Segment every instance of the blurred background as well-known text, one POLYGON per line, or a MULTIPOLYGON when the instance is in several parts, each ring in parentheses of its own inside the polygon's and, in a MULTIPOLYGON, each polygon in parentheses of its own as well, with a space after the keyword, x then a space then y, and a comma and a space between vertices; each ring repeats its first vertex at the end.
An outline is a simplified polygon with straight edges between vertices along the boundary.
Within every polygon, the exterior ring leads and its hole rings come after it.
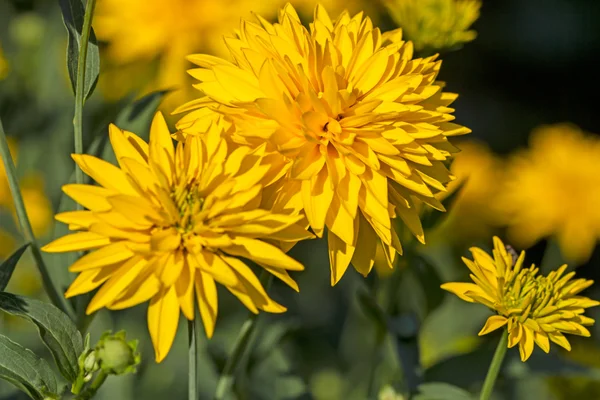
MULTIPOLYGON (((462 149, 451 168, 458 178, 449 196, 450 212, 442 216, 425 213, 427 246, 412 245, 411 253, 401 258, 393 273, 383 266, 365 280, 352 269, 335 288, 330 288, 326 239, 298 244, 290 253, 306 265, 306 271, 296 276, 303 291, 298 294, 277 283, 271 289, 275 299, 290 309, 285 315, 261 315, 256 343, 244 366, 246 373, 234 388, 239 399, 402 399, 422 382, 447 382, 473 392, 479 390, 499 336, 479 338, 477 334, 489 313, 483 306, 465 303, 439 290, 441 282, 467 279, 467 270, 459 259, 472 245, 490 249, 492 233, 499 235, 518 250, 527 249, 527 260, 548 271, 566 262, 584 278, 600 279, 600 252, 595 248, 600 235, 600 123, 596 97, 597 54, 600 49, 600 3, 595 0, 483 0, 479 14, 466 15, 442 5, 453 1, 365 0, 323 0, 323 4, 333 18, 346 7, 352 13, 364 10, 384 32, 402 25, 406 37, 415 41, 418 56, 440 51, 443 63, 439 79, 446 82, 446 90, 460 94, 455 104, 457 122, 472 129, 473 133, 455 142, 462 149), (422 17, 436 24, 415 24, 425 3, 434 3, 422 17), (399 3, 412 3, 417 10, 409 13, 399 3), (377 291, 377 306, 366 293, 377 291), (430 40, 432 36, 453 40, 430 40), (451 36, 457 30, 468 34, 451 36)), ((197 52, 226 55, 222 37, 237 28, 241 17, 250 18, 253 11, 273 21, 284 1, 210 0, 98 0, 93 26, 100 45, 101 72, 99 82, 84 111, 84 148, 110 158, 110 151, 102 150, 110 121, 144 136, 155 108, 170 112, 178 105, 198 96, 184 70, 190 67, 184 56, 197 52)), ((51 218, 58 209, 70 207, 59 189, 73 174, 73 97, 66 67, 67 36, 57 1, 0 0, 0 118, 9 137, 28 213, 41 244, 66 230, 51 218)), ((594 327, 591 338, 573 338, 570 354, 554 346, 549 356, 536 349, 530 361, 521 364, 515 351, 510 351, 498 386, 500 399, 573 399, 600 399, 600 331, 594 327)), ((100 311, 90 326, 93 342, 106 330, 127 330, 128 338, 139 339, 144 361, 136 376, 110 377, 97 399, 185 399, 187 376, 186 333, 182 323, 172 352, 161 365, 154 364, 144 305, 121 312, 100 311)), ((213 340, 201 343, 200 385, 203 398, 212 398, 217 378, 247 312, 228 292, 220 293, 220 314, 213 340)), ((0 261, 22 244, 3 167, 0 164, 0 261)), ((45 299, 36 267, 28 253, 20 262, 7 291, 45 299)), ((33 328, 17 318, 0 315, 0 331, 40 354, 45 354, 33 328)), ((47 257, 54 279, 66 287, 73 277, 67 272, 68 256, 47 257)), ((313 0, 292 1, 305 21, 312 20, 313 0)), ((0 399, 26 398, 2 380, 0 399)), ((600 286, 595 285, 585 294, 600 300, 600 286)), ((591 309, 590 316, 598 318, 600 312, 591 309)))

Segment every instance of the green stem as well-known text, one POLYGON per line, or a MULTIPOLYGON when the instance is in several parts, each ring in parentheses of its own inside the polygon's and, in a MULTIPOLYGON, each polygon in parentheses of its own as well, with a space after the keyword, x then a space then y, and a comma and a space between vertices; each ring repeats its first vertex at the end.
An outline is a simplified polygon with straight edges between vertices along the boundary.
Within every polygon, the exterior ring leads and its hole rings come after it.
POLYGON ((502 364, 504 358, 507 351, 508 345, 508 330, 504 328, 502 336, 499 342, 495 352, 486 377, 484 383, 480 397, 480 400, 488 400, 493 392, 494 385, 500 371, 502 364))
POLYGON ((44 287, 47 294, 53 304, 71 317, 73 317, 71 308, 67 301, 54 284, 42 257, 40 249, 33 232, 30 221, 27 215, 23 198, 18 182, 15 166, 10 153, 6 136, 0 119, 0 157, 3 161, 16 212, 21 231, 31 246, 32 253, 42 278, 44 287))
POLYGON ((188 320, 188 336, 189 340, 188 357, 188 400, 198 400, 197 381, 197 340, 196 335, 195 320, 188 320))
MULTIPOLYGON (((82 31, 81 41, 79 49, 77 69, 77 74, 75 96, 75 113, 73 121, 74 129, 74 138, 75 154, 83 154, 83 108, 85 100, 84 96, 85 84, 85 75, 87 59, 88 46, 91 29, 91 24, 96 2, 96 0, 87 0, 82 31)), ((76 184, 83 184, 84 178, 82 170, 76 164, 76 184)), ((82 210, 82 206, 78 204, 77 208, 82 210)))
POLYGON ((98 374, 90 386, 83 392, 74 399, 76 400, 88 400, 92 398, 105 381, 108 375, 101 369, 98 374))
MULTIPOLYGON (((232 351, 218 380, 214 400, 222 400, 230 397, 227 397, 235 381, 235 374, 242 360, 244 355, 249 347, 251 337, 256 328, 256 321, 258 314, 250 313, 240 330, 232 351)), ((267 291, 270 284, 272 275, 263 270, 260 279, 267 291)))

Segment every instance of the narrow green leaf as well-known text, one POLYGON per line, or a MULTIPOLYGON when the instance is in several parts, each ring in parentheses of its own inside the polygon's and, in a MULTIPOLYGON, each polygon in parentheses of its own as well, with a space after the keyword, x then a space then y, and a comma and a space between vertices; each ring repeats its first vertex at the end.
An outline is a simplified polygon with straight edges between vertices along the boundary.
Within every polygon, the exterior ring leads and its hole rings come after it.
POLYGON ((76 380, 78 373, 78 358, 83 350, 83 338, 69 317, 54 306, 48 303, 8 293, 0 293, 0 309, 10 314, 30 320, 38 329, 41 338, 52 354, 61 373, 70 383, 76 380))
POLYGON ((439 382, 423 383, 418 387, 419 394, 414 397, 414 400, 474 400, 475 398, 470 393, 463 389, 450 384, 439 382))
POLYGON ((29 395, 32 399, 36 400, 59 399, 59 385, 55 376, 49 364, 29 350, 14 342, 5 336, 0 335, 0 378, 4 379, 29 395))
POLYGON ((7 286, 17 264, 23 254, 30 244, 26 243, 7 258, 0 266, 0 292, 4 291, 7 286))
MULTIPOLYGON (((85 8, 80 0, 59 0, 59 4, 62 12, 63 21, 68 33, 67 64, 70 79, 73 91, 75 94, 77 75, 78 59, 84 20, 85 8)), ((84 98, 87 99, 92 93, 96 85, 99 75, 100 63, 99 50, 95 34, 92 27, 90 36, 86 61, 86 66, 84 88, 84 98)))
POLYGON ((115 124, 120 128, 133 132, 142 137, 146 136, 147 137, 152 119, 160 103, 166 94, 170 92, 169 90, 163 90, 150 93, 134 101, 127 106, 120 112, 115 121, 115 124))

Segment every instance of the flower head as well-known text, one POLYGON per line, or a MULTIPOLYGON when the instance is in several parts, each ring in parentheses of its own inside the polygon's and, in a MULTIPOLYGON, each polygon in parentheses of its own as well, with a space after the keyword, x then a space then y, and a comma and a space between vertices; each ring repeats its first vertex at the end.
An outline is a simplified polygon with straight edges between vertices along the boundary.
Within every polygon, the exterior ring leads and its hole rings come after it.
POLYGON ((414 42, 417 51, 435 51, 452 48, 475 39, 478 33, 468 28, 478 19, 480 12, 481 0, 383 0, 385 4, 396 23, 401 27, 408 38, 414 42))
POLYGON ((512 248, 507 248, 499 238, 494 237, 493 257, 479 248, 471 248, 473 260, 462 258, 471 272, 470 276, 474 283, 443 283, 442 288, 455 294, 465 301, 481 303, 498 313, 490 317, 478 335, 483 335, 505 326, 508 330, 508 348, 519 345, 521 360, 526 361, 532 353, 535 343, 548 354, 551 341, 570 351, 570 345, 564 333, 589 337, 591 333, 584 327, 594 325, 594 320, 583 315, 586 308, 600 305, 600 302, 578 295, 582 291, 592 285, 594 281, 583 279, 572 280, 576 272, 564 273, 568 266, 564 265, 545 276, 538 274, 539 269, 534 266, 523 268, 525 254, 524 250, 518 257, 512 248))
POLYGON ((48 252, 61 252, 95 250, 82 257, 70 266, 70 271, 80 273, 66 292, 67 297, 89 292, 101 286, 87 307, 87 314, 103 308, 124 309, 150 300, 148 323, 158 362, 166 356, 172 344, 177 328, 180 309, 189 320, 194 320, 194 296, 197 301, 207 335, 212 336, 217 315, 217 294, 215 282, 221 283, 252 311, 282 312, 286 309, 270 299, 257 277, 241 258, 252 260, 296 290, 298 286, 286 271, 303 269, 302 265, 265 240, 296 241, 310 237, 303 227, 296 225, 301 216, 276 214, 259 208, 262 188, 260 182, 268 169, 261 165, 262 157, 259 152, 241 148, 228 153, 227 145, 220 137, 220 128, 214 124, 203 137, 190 136, 175 148, 163 117, 159 112, 152 123, 149 144, 135 135, 111 125, 110 137, 120 168, 100 159, 87 155, 73 155, 74 161, 101 186, 69 184, 63 187, 64 192, 88 210, 59 213, 56 219, 69 225, 70 229, 78 231, 58 239, 42 248, 48 252))
POLYGON ((585 262, 590 256, 600 236, 600 168, 598 162, 600 158, 600 139, 590 134, 586 134, 575 126, 566 123, 539 127, 532 133, 529 149, 517 153, 509 162, 506 182, 498 201, 505 214, 509 238, 516 244, 523 247, 529 247, 540 239, 551 236, 556 238, 562 252, 566 258, 575 262, 585 262))
POLYGON ((273 204, 281 202, 303 210, 313 231, 320 237, 327 226, 333 285, 340 280, 350 263, 362 274, 367 275, 373 266, 377 243, 381 241, 391 266, 397 252, 402 253, 401 244, 394 230, 392 220, 399 216, 419 240, 423 241, 423 233, 415 205, 422 202, 443 210, 433 193, 446 190, 445 185, 453 179, 444 164, 456 150, 448 141, 448 137, 470 132, 467 128, 451 123, 453 108, 447 107, 457 98, 455 94, 443 92, 442 85, 435 80, 441 65, 435 58, 413 59, 412 43, 402 41, 400 30, 382 33, 361 12, 353 17, 344 12, 333 22, 322 7, 317 6, 310 30, 304 27, 293 7, 289 4, 279 13, 279 23, 271 24, 259 16, 256 22, 243 20, 237 37, 225 38, 233 62, 207 55, 193 55, 188 58, 200 67, 189 72, 201 82, 194 86, 207 96, 180 107, 179 112, 190 112, 179 121, 178 128, 185 134, 193 134, 215 113, 223 115, 234 127, 228 139, 241 145, 256 146, 265 144, 287 167, 274 191, 273 204))
POLYGON ((109 98, 121 98, 134 89, 149 92, 156 90, 175 89, 176 93, 170 95, 168 101, 174 103, 189 100, 192 96, 189 79, 185 73, 186 67, 185 56, 196 51, 207 51, 211 53, 221 53, 226 50, 222 43, 222 36, 238 24, 240 17, 247 15, 256 7, 261 7, 261 3, 247 0, 223 0, 219 1, 203 0, 98 0, 93 25, 98 38, 108 44, 102 56, 104 74, 100 81, 104 94, 109 98))

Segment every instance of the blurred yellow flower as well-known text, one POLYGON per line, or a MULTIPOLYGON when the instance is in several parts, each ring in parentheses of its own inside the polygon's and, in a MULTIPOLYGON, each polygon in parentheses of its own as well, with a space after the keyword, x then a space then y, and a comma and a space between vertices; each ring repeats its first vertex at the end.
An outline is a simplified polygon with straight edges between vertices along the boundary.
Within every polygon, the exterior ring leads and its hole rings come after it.
POLYGON ((552 236, 556 238, 562 253, 567 259, 578 263, 586 261, 590 256, 600 236, 600 185, 600 138, 583 132, 577 127, 566 123, 539 127, 533 131, 530 140, 530 148, 514 155, 507 169, 507 182, 499 199, 500 206, 504 210, 510 240, 522 247, 529 247, 542 238, 552 236))
MULTIPOLYGON (((27 213, 35 235, 41 236, 47 233, 52 223, 52 207, 48 198, 46 197, 44 189, 44 182, 41 176, 34 172, 30 172, 20 180, 20 186, 27 213)), ((5 171, 3 161, 0 157, 0 212, 4 208, 10 211, 16 222, 16 215, 11 193, 5 171)), ((16 163, 18 154, 17 143, 9 139, 9 148, 14 162, 16 163)))
POLYGON ((62 252, 96 250, 82 257, 70 266, 70 271, 80 273, 65 294, 69 297, 92 291, 101 285, 85 311, 90 314, 102 308, 121 309, 149 301, 148 324, 158 363, 165 358, 172 345, 178 325, 180 309, 188 320, 194 320, 194 296, 198 303, 207 336, 212 336, 217 316, 217 292, 215 281, 223 285, 252 311, 282 312, 286 309, 271 299, 251 269, 239 257, 252 260, 297 291, 297 285, 287 270, 302 271, 303 266, 263 239, 297 241, 313 236, 296 223, 303 217, 296 215, 283 215, 257 208, 261 200, 261 182, 269 168, 261 165, 262 157, 260 152, 242 148, 229 152, 218 125, 212 125, 203 137, 190 136, 175 148, 163 116, 159 112, 152 122, 149 144, 134 134, 110 125, 110 137, 120 168, 89 155, 73 155, 75 162, 101 186, 65 184, 63 191, 88 210, 59 213, 56 218, 78 232, 60 238, 42 248, 48 252, 62 252))
POLYGON ((203 51, 220 54, 227 50, 223 42, 223 35, 236 27, 242 16, 249 16, 251 11, 260 11, 268 8, 266 2, 256 2, 249 0, 226 0, 222 1, 200 0, 98 0, 93 23, 97 38, 107 44, 101 56, 103 63, 102 74, 99 83, 104 95, 110 99, 115 100, 133 91, 139 91, 143 94, 156 90, 175 89, 174 93, 168 96, 164 106, 179 104, 193 97, 190 78, 185 72, 188 66, 185 56, 194 52, 203 51))
POLYGON ((477 34, 474 30, 468 30, 479 17, 481 4, 481 0, 383 0, 394 20, 403 30, 408 39, 413 41, 417 51, 436 51, 452 48, 475 39, 477 34))
POLYGON ((13 237, 7 232, 1 229, 0 230, 0 260, 6 259, 13 251, 15 249, 16 243, 13 237))
POLYGON ((589 337, 591 333, 584 327, 594 325, 594 320, 583 315, 586 308, 600 305, 600 302, 578 295, 582 291, 592 285, 594 281, 583 279, 572 280, 574 272, 564 274, 567 265, 561 266, 558 270, 550 272, 547 276, 538 275, 538 269, 533 265, 528 268, 522 268, 525 256, 524 251, 517 257, 512 249, 508 249, 499 238, 494 237, 493 258, 480 248, 470 248, 474 260, 462 258, 471 272, 470 276, 474 283, 447 283, 440 286, 466 301, 481 303, 498 313, 490 317, 478 335, 484 335, 504 326, 508 328, 508 348, 513 347, 518 344, 521 360, 526 361, 533 352, 534 343, 548 354, 551 341, 568 350, 572 348, 563 333, 589 337))
POLYGON ((8 75, 9 69, 9 65, 7 61, 4 56, 3 49, 2 51, 2 47, 0 44, 0 80, 3 80, 8 75))
POLYGON ((457 179, 448 185, 448 192, 439 193, 437 197, 441 202, 456 190, 460 190, 447 217, 436 232, 436 237, 446 241, 450 240, 469 241, 475 238, 489 237, 492 228, 500 226, 504 220, 498 214, 496 199, 499 193, 504 177, 504 162, 492 152, 485 144, 473 141, 463 141, 459 143, 461 151, 455 155, 455 160, 451 163, 450 171, 457 179))
POLYGON ((190 112, 177 123, 183 134, 194 134, 212 118, 211 109, 234 124, 228 139, 241 145, 258 146, 265 145, 288 166, 273 196, 274 208, 282 201, 291 209, 303 210, 314 232, 321 238, 327 226, 331 269, 331 284, 338 283, 351 261, 360 274, 367 275, 373 266, 378 242, 382 243, 389 266, 403 249, 393 227, 393 219, 399 217, 420 241, 425 241, 415 204, 422 202, 444 211, 434 194, 446 190, 445 186, 453 179, 444 164, 457 150, 448 142, 448 137, 469 133, 469 129, 452 123, 454 110, 448 107, 458 95, 442 91, 443 86, 435 80, 442 64, 434 58, 413 59, 412 43, 402 41, 400 29, 382 34, 362 12, 354 16, 344 12, 333 22, 323 7, 317 5, 310 31, 302 25, 294 8, 289 4, 279 13, 279 23, 271 24, 257 15, 257 21, 243 21, 236 37, 226 38, 233 62, 205 54, 189 56, 190 60, 201 67, 189 72, 201 82, 195 85, 206 96, 180 107, 179 112, 190 112))

